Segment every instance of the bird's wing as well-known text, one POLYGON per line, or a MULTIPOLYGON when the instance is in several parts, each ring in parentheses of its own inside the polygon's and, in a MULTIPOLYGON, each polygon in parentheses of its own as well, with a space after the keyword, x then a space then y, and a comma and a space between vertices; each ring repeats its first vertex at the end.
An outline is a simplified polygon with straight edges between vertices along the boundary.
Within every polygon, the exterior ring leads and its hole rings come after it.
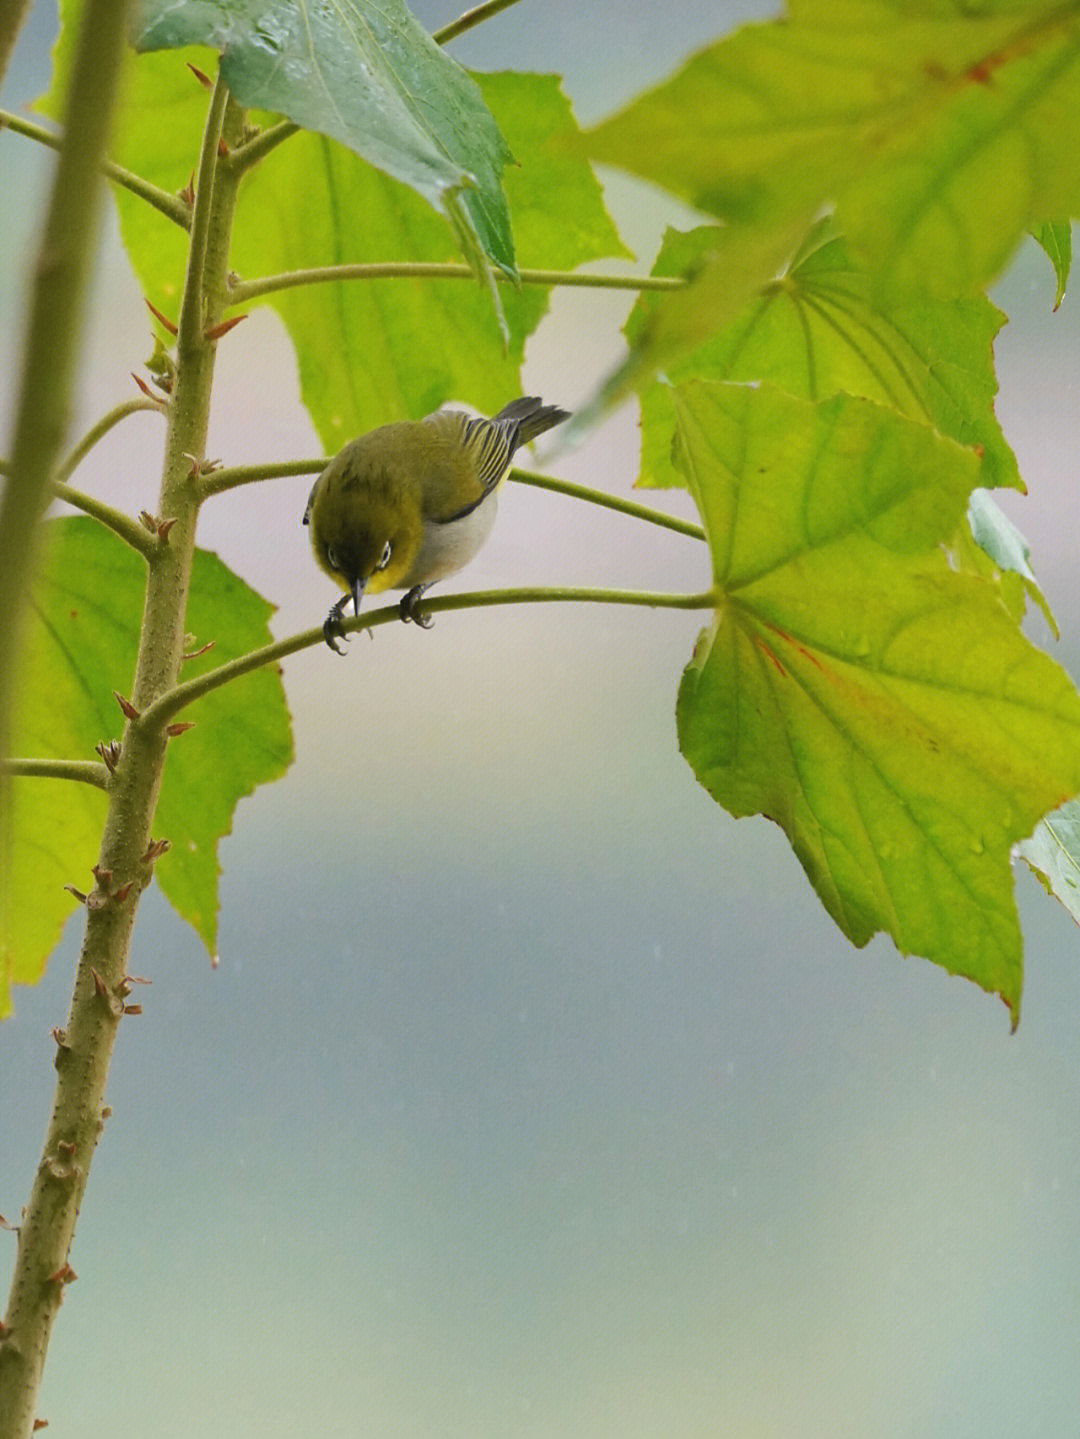
POLYGON ((428 417, 424 422, 433 426, 449 440, 463 445, 469 454, 480 491, 477 503, 499 484, 508 470, 515 450, 518 427, 517 421, 492 420, 485 417, 471 417, 460 411, 443 411, 428 417))

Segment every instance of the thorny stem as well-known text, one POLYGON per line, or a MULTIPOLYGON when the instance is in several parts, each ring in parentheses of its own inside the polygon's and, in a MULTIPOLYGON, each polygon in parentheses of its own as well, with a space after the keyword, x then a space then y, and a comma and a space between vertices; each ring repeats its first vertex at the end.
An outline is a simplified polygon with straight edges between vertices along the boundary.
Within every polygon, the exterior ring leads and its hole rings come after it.
MULTIPOLYGON (((145 609, 131 702, 137 716, 127 722, 115 768, 107 783, 108 805, 93 892, 88 895, 85 930, 67 1027, 58 1033, 56 1099, 31 1195, 23 1212, 11 1296, 0 1343, 0 1432, 4 1439, 23 1439, 31 1433, 37 1392, 50 1332, 65 1286, 74 1276, 68 1257, 92 1156, 104 1122, 106 1081, 127 993, 126 969, 137 900, 151 878, 156 851, 150 839, 169 740, 164 728, 146 723, 145 714, 156 698, 175 686, 183 652, 184 625, 199 499, 189 456, 204 454, 215 353, 205 330, 220 319, 224 302, 227 255, 238 180, 218 168, 220 138, 235 144, 242 134, 243 117, 219 81, 212 100, 204 135, 178 339, 175 389, 168 406, 169 422, 159 508, 174 524, 149 552, 145 609)), ((98 783, 101 774, 87 769, 77 777, 98 783)))

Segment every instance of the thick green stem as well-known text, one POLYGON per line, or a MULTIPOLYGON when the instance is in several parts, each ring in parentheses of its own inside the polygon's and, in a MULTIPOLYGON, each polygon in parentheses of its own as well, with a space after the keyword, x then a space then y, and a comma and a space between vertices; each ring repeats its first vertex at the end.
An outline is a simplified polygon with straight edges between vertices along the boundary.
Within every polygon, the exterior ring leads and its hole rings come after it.
POLYGON ((10 1301, 0 1342, 0 1434, 5 1439, 23 1439, 31 1433, 36 1397, 51 1328, 66 1285, 73 1276, 68 1256, 90 1164, 105 1117, 105 1089, 113 1047, 125 1009, 127 956, 138 899, 151 877, 157 851, 150 842, 169 738, 144 715, 155 699, 174 687, 180 667, 199 498, 189 455, 203 455, 216 347, 205 331, 219 318, 224 304, 228 248, 238 180, 218 167, 219 140, 238 141, 244 120, 220 83, 213 98, 204 139, 178 340, 176 386, 172 397, 159 511, 174 521, 170 531, 149 552, 146 600, 132 701, 144 717, 130 721, 123 737, 119 762, 108 783, 109 806, 95 875, 97 886, 87 899, 87 920, 68 1023, 58 1036, 56 1099, 30 1200, 23 1213, 10 1301))

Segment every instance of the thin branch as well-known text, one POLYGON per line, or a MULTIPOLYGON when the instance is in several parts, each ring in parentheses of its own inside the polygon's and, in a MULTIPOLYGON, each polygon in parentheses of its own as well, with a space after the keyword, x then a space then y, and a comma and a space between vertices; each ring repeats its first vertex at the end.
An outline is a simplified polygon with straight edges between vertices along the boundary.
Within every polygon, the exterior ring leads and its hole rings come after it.
POLYGON ((168 403, 148 398, 139 398, 122 402, 107 413, 92 427, 61 464, 56 475, 56 483, 65 483, 89 452, 112 428, 129 415, 142 411, 152 411, 164 415, 168 403))
POLYGON ((515 4, 519 0, 485 0, 485 2, 464 13, 455 21, 434 32, 431 37, 437 44, 444 45, 461 34, 515 4))
MULTIPOLYGON (((642 504, 564 480, 514 467, 509 474, 509 479, 520 484, 546 490, 612 510, 698 540, 706 540, 705 530, 697 523, 669 515, 642 504)), ((201 494, 204 499, 245 485, 265 481, 320 473, 329 462, 329 456, 323 458, 230 467, 212 472, 201 483, 201 494)))
POLYGON ((10 758, 3 766, 4 771, 11 776, 54 778, 89 784, 106 791, 110 783, 109 771, 105 765, 97 762, 39 758, 10 758))
MULTIPOLYGON (((690 610, 714 608, 718 597, 711 591, 693 594, 681 594, 564 587, 525 587, 514 589, 480 591, 434 597, 423 601, 422 610, 428 613, 501 605, 543 603, 592 603, 690 610)), ((168 691, 142 712, 139 727, 161 727, 191 703, 249 673, 326 641, 321 625, 270 644, 217 667, 168 691)), ((401 621, 397 603, 342 621, 343 634, 401 621)))
MULTIPOLYGON (((105 158, 101 163, 102 173, 111 181, 137 195, 185 231, 190 227, 190 209, 178 196, 162 190, 144 179, 105 158)), ((64 143, 63 136, 36 124, 13 112, 0 109, 0 129, 5 128, 59 151, 64 143)))
POLYGON ((200 480, 200 496, 205 499, 245 485, 268 480, 320 473, 327 466, 328 458, 324 458, 227 467, 213 471, 200 480))
POLYGON ((554 477, 515 468, 510 470, 509 479, 518 483, 558 493, 602 507, 607 508, 699 540, 707 539, 704 529, 698 524, 669 515, 638 503, 554 477))
POLYGON ((227 158, 226 163, 239 174, 244 172, 262 160, 275 148, 300 130, 301 126, 291 121, 283 120, 265 130, 261 131, 251 139, 236 147, 227 158))
POLYGON ((156 543, 150 533, 130 517, 95 497, 85 494, 63 483, 57 483, 53 489, 57 498, 97 520, 145 558, 149 558, 156 543))
MULTIPOLYGON (((378 262, 339 265, 304 269, 234 283, 230 288, 228 303, 230 307, 250 302, 265 295, 298 286, 346 281, 391 278, 475 280, 475 272, 464 263, 404 262, 378 262)), ((682 277, 597 274, 556 270, 522 269, 519 274, 522 284, 641 291, 673 291, 685 288, 686 282, 682 277)), ((503 283, 513 283, 507 276, 493 270, 496 279, 503 283)))

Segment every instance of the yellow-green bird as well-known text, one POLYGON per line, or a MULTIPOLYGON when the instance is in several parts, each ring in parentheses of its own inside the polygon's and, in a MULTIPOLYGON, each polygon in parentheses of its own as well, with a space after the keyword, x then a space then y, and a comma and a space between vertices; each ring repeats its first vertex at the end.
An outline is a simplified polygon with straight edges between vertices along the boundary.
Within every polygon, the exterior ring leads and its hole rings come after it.
POLYGON ((491 419, 451 410, 436 412, 421 420, 386 424, 352 441, 329 463, 313 485, 302 522, 310 526, 315 559, 324 571, 348 590, 332 607, 323 626, 327 644, 337 652, 343 614, 350 599, 357 615, 363 594, 395 589, 407 590, 400 607, 402 617, 427 627, 432 621, 416 609, 420 597, 429 585, 458 571, 473 558, 490 533, 495 518, 498 492, 518 448, 569 417, 569 412, 530 396, 514 400, 491 419))

